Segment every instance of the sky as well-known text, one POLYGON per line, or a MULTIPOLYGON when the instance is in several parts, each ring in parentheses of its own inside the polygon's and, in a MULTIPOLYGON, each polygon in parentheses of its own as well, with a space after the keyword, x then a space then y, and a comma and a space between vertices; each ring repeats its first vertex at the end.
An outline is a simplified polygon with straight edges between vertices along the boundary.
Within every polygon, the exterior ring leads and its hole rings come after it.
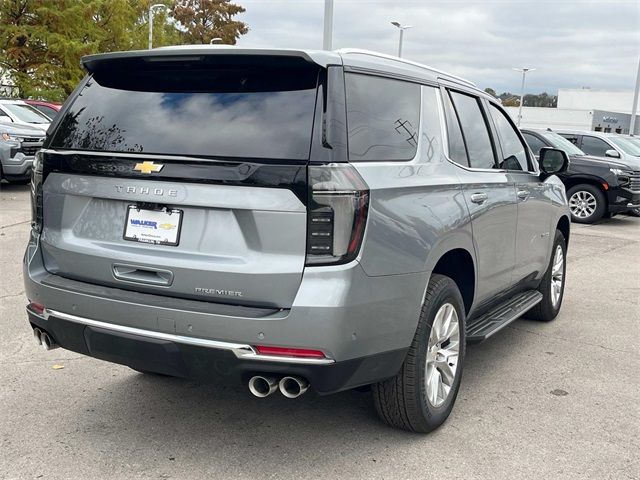
MULTIPOLYGON (((557 89, 589 87, 594 89, 633 90, 640 54, 640 0, 536 0, 492 0, 488 1, 450 0, 334 0, 333 48, 361 48, 396 55, 400 31, 389 23, 394 20, 413 27, 404 34, 403 57, 467 78, 482 88, 491 87, 498 91, 520 92, 521 75, 514 67, 536 68, 527 77, 525 91, 529 93, 557 93, 557 89)), ((322 49, 324 0, 233 0, 248 10, 238 18, 248 23, 250 31, 237 42, 241 46, 322 49)))

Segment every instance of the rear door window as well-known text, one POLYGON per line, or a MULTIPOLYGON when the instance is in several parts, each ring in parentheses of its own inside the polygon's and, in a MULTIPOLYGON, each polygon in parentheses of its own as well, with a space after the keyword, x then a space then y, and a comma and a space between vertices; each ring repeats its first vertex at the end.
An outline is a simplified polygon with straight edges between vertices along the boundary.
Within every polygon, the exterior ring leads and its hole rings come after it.
POLYGON ((319 68, 312 66, 257 66, 240 64, 237 60, 227 65, 178 67, 174 65, 157 65, 126 72, 116 68, 104 69, 93 75, 61 120, 51 143, 51 148, 220 157, 304 160, 309 158, 319 68))
POLYGON ((349 155, 350 161, 393 161, 410 160, 414 158, 417 150, 420 113, 420 85, 413 83, 367 75, 347 73, 345 80, 347 104, 347 112, 349 155))
POLYGON ((499 168, 509 170, 518 170, 527 171, 532 170, 529 166, 528 158, 525 145, 520 138, 516 130, 504 112, 494 105, 490 103, 489 111, 494 122, 502 153, 502 157, 499 162, 499 168))
POLYGON ((469 166, 468 158, 460 124, 456 113, 448 93, 443 95, 443 99, 447 128, 449 154, 449 158, 459 165, 469 166))
POLYGON ((478 98, 451 90, 450 94, 462 128, 470 165, 473 168, 492 169, 496 167, 493 148, 490 137, 487 123, 482 111, 478 98))

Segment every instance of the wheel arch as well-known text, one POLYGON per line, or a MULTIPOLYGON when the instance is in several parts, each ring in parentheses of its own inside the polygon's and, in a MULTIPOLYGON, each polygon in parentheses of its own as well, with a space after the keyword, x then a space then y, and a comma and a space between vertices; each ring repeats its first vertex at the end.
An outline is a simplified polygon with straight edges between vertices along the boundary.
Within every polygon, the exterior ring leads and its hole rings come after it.
POLYGON ((598 177, 588 176, 572 176, 565 179, 564 182, 567 193, 572 188, 579 185, 585 184, 595 186, 602 192, 604 196, 608 207, 608 202, 607 193, 609 186, 608 182, 598 177), (606 188, 602 185, 607 184, 606 188))
POLYGON ((475 295, 476 279, 476 271, 473 257, 467 249, 463 248, 453 248, 440 256, 432 269, 431 274, 440 274, 451 278, 456 284, 462 296, 466 313, 470 313, 475 295))
POLYGON ((565 215, 560 217, 557 223, 556 228, 558 230, 563 234, 565 241, 566 246, 568 247, 570 235, 570 218, 565 215))

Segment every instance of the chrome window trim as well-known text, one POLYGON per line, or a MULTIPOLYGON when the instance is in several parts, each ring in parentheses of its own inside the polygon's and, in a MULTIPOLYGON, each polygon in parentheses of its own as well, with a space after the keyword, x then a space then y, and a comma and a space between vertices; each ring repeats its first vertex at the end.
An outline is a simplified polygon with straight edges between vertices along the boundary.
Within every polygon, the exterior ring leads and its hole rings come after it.
POLYGON ((238 359, 297 364, 324 365, 335 363, 333 358, 304 358, 287 356, 265 355, 259 354, 251 345, 221 341, 154 331, 110 323, 86 318, 50 309, 45 309, 42 316, 46 321, 52 316, 63 320, 112 331, 140 336, 153 339, 170 341, 176 343, 233 352, 238 359))
POLYGON ((492 169, 474 168, 461 165, 451 159, 448 154, 449 152, 449 148, 446 119, 442 97, 443 94, 442 87, 438 89, 440 94, 435 98, 437 98, 439 113, 439 117, 441 125, 441 130, 443 146, 443 156, 447 161, 455 166, 467 171, 482 173, 511 173, 512 171, 504 169, 492 169))

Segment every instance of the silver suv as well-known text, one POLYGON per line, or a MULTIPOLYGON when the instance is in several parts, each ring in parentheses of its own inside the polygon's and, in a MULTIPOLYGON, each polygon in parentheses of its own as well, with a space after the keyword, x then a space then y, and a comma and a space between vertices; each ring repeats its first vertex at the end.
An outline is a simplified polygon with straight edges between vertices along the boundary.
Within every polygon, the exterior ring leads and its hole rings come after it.
POLYGON ((311 388, 321 394, 372 385, 374 402, 381 418, 392 426, 425 433, 439 426, 449 416, 459 388, 467 342, 480 342, 524 314, 546 322, 556 317, 562 302, 570 221, 564 186, 553 174, 567 167, 565 152, 543 148, 538 164, 502 106, 467 81, 402 59, 356 50, 335 51, 261 50, 204 46, 86 56, 82 62, 88 74, 53 124, 33 176, 33 229, 24 260, 28 318, 37 341, 47 349, 61 347, 146 372, 199 379, 241 379, 255 396, 265 397, 277 391, 293 399, 311 388))
POLYGON ((24 125, 0 122, 0 181, 3 179, 13 183, 29 183, 31 176, 32 163, 36 152, 42 147, 45 135, 41 129, 24 125))

